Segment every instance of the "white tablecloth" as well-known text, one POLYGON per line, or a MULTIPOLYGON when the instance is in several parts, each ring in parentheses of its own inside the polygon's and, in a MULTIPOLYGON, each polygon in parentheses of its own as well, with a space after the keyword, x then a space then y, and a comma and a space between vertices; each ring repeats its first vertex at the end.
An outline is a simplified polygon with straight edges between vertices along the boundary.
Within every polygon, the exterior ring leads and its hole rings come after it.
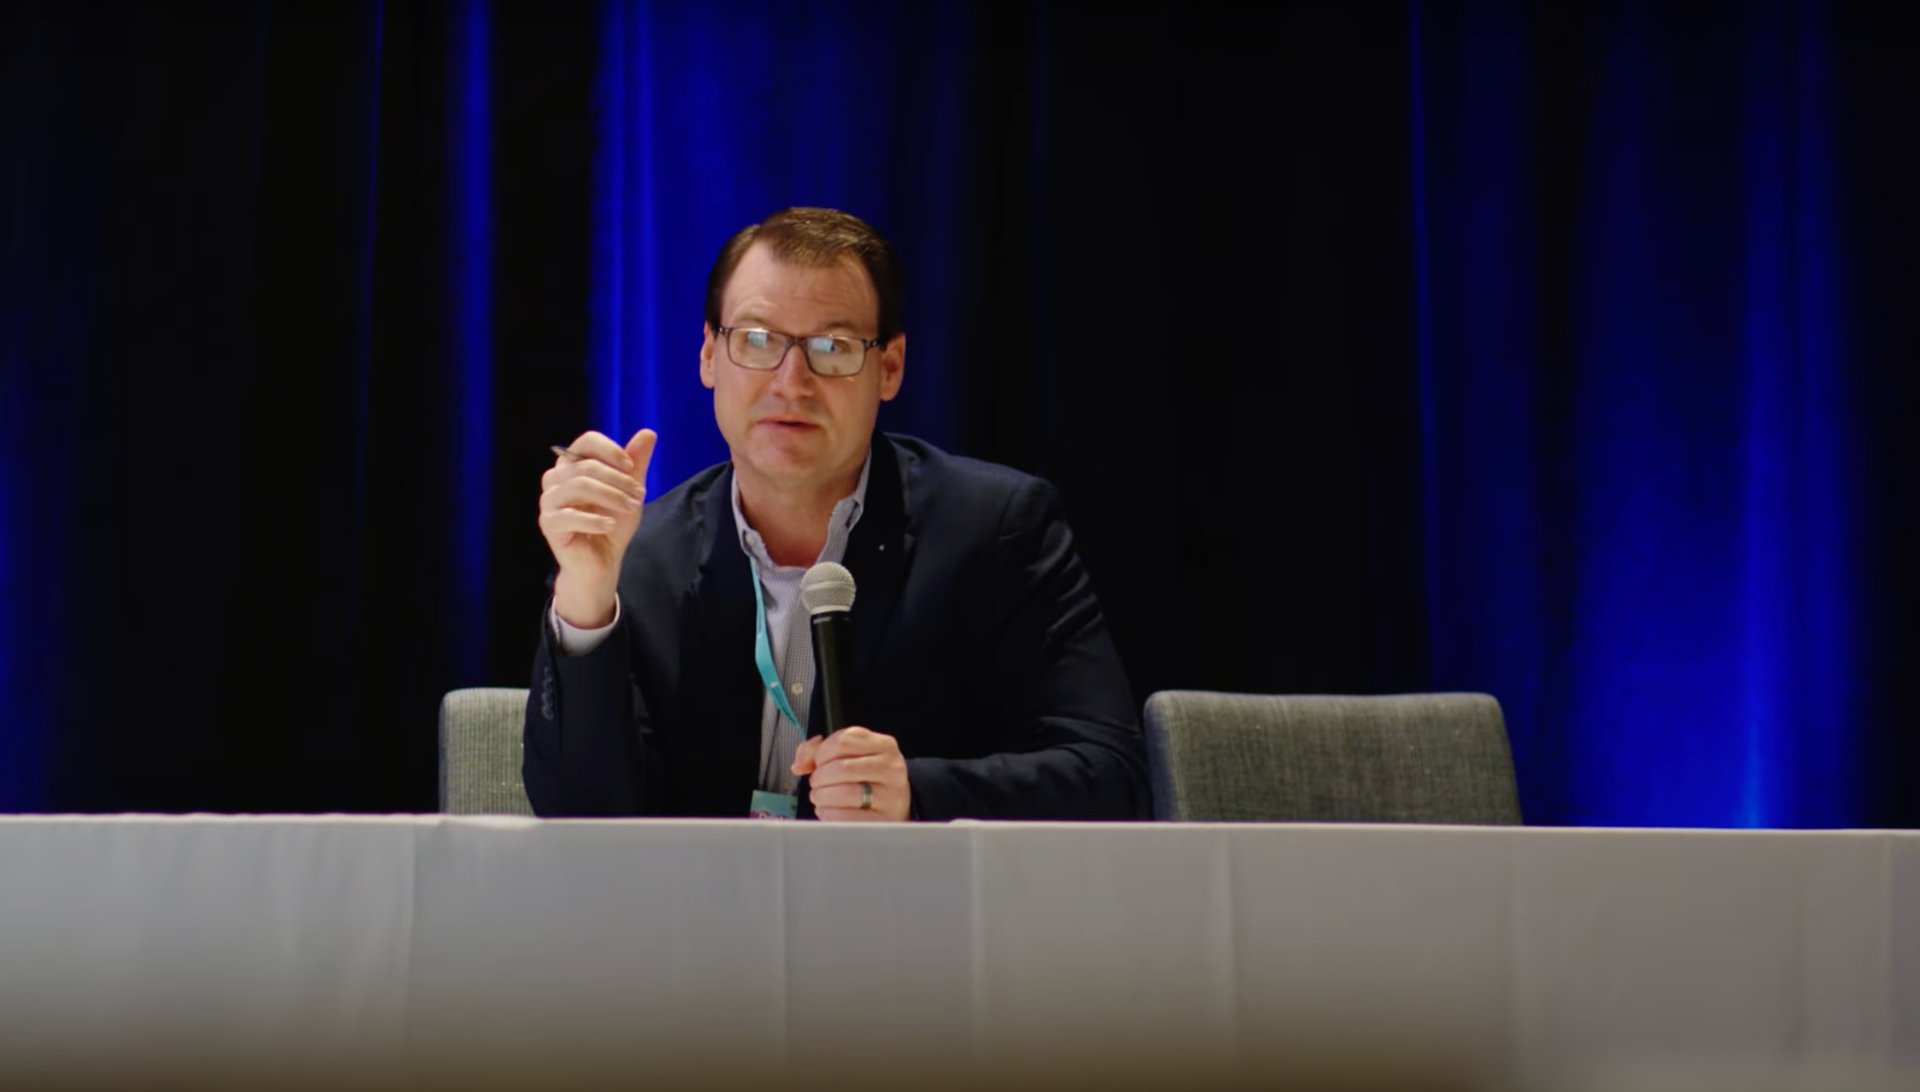
POLYGON ((27 817, 0 819, 0 1061, 56 1060, 81 1050, 320 1060, 381 1054, 536 1059, 567 1056, 638 1067, 673 1058, 797 1068, 844 1053, 850 1037, 905 1059, 1240 1057, 1324 1042, 1402 1044, 1504 1068, 1619 1058, 1725 1057, 1771 1065, 1840 1058, 1894 1067, 1920 1064, 1920 832, 1745 832, 1214 825, 962 824, 888 827, 738 822, 552 822, 431 817, 27 817))

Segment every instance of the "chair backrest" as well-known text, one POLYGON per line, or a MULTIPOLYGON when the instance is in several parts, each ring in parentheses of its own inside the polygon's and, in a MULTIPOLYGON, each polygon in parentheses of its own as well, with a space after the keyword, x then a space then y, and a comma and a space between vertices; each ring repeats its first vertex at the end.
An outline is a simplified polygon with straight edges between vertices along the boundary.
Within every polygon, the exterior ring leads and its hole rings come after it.
POLYGON ((1387 696, 1274 696, 1166 690, 1150 696, 1144 713, 1155 818, 1212 821, 1384 822, 1514 825, 1521 822, 1517 783, 1498 701, 1485 694, 1426 694, 1387 696))
POLYGON ((528 694, 525 688, 477 688, 452 691, 445 695, 439 710, 440 811, 452 814, 533 814, 522 784, 522 741, 528 694))

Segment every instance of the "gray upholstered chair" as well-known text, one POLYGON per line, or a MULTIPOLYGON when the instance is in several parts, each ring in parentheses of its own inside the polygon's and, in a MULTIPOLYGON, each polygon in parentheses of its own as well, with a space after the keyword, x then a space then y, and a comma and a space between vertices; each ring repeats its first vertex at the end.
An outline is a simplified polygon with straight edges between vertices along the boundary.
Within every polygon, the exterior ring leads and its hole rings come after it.
POLYGON ((532 815, 521 777, 522 737, 528 690, 509 688, 476 688, 451 691, 444 698, 439 709, 440 811, 452 814, 493 814, 532 815))
POLYGON ((1521 822, 1516 778, 1499 704, 1485 694, 1426 694, 1391 696, 1271 696, 1167 690, 1150 696, 1145 708, 1145 729, 1156 819, 1213 821, 1386 822, 1514 825, 1521 822))

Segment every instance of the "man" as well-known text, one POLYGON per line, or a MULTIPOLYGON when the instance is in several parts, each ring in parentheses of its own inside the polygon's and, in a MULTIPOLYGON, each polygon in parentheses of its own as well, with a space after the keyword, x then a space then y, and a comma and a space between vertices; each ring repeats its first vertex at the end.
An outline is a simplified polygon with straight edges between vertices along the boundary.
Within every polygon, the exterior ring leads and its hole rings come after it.
POLYGON ((1137 709, 1050 485, 1006 468, 949 455, 915 439, 874 434, 878 405, 898 395, 905 365, 901 278, 890 248, 868 224, 837 210, 787 209, 729 239, 710 272, 699 372, 732 457, 647 504, 644 482, 656 435, 643 428, 624 447, 596 431, 579 436, 544 475, 539 524, 558 565, 526 715, 524 778, 530 802, 541 815, 816 816, 823 820, 1148 817, 1137 709), (849 727, 809 740, 805 726, 821 722, 808 617, 796 594, 805 569, 822 560, 843 562, 858 582, 850 629, 849 727))

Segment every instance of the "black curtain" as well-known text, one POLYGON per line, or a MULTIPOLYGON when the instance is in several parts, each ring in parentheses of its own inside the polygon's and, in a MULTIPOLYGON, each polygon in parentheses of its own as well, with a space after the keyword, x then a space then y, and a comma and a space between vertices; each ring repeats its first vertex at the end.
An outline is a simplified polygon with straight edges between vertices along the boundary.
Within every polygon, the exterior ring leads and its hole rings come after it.
MULTIPOLYGON (((6 729, 0 807, 15 810, 429 810, 435 805, 434 707, 456 685, 523 685, 549 562, 532 520, 545 447, 589 425, 589 352, 600 6, 488 4, 493 392, 491 466, 459 467, 450 309, 459 29, 474 5, 264 3, 234 7, 13 5, 0 17, 4 396, 6 729), (451 482, 476 471, 492 486, 488 586, 478 605, 450 574, 463 548, 451 482), (477 627, 479 668, 451 652, 477 627)), ((1528 57, 1533 134, 1523 166, 1543 244, 1523 278, 1537 295, 1543 526, 1564 490, 1551 455, 1582 395, 1564 358, 1581 335, 1574 228, 1597 170, 1584 139, 1620 6, 1545 12, 1470 5, 1370 4, 1108 10, 1062 5, 968 7, 962 134, 898 118, 873 139, 898 156, 938 139, 962 140, 958 250, 935 255, 900 237, 921 292, 958 315, 941 381, 907 389, 953 399, 938 443, 1057 481, 1140 697, 1166 687, 1330 693, 1498 687, 1499 678, 1453 667, 1450 645, 1497 639, 1503 618, 1452 615, 1436 630, 1433 381, 1420 240, 1462 195, 1426 140, 1466 138, 1476 120, 1423 93, 1471 68, 1490 9, 1528 57)), ((1915 469, 1915 79, 1906 46, 1871 6, 1831 8, 1835 204, 1846 245, 1843 323, 1858 509, 1848 514, 1858 609, 1848 612, 1853 729, 1848 814, 1869 825, 1915 825, 1913 703, 1902 680, 1914 637, 1915 469)), ((1545 698, 1512 726, 1531 818, 1567 822, 1628 813, 1582 810, 1583 761, 1545 698)), ((1661 15, 1651 33, 1713 43, 1742 25, 1739 8, 1661 15)), ((1566 656, 1547 627, 1541 656, 1566 656)))

